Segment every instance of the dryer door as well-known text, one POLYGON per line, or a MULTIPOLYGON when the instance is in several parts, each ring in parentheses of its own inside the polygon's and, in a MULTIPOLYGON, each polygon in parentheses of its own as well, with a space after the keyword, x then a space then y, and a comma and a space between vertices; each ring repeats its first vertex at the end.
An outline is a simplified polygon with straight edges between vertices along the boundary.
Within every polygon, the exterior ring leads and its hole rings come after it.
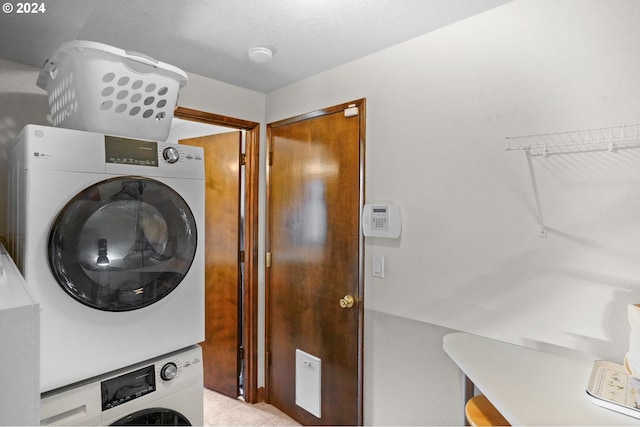
POLYGON ((105 180, 89 187, 74 197, 64 208, 53 223, 48 242, 48 256, 51 269, 60 286, 74 299, 92 308, 109 311, 125 311, 138 309, 154 303, 166 296, 178 286, 189 270, 196 252, 197 233, 195 220, 189 207, 182 197, 166 184, 148 178, 128 176, 105 180))

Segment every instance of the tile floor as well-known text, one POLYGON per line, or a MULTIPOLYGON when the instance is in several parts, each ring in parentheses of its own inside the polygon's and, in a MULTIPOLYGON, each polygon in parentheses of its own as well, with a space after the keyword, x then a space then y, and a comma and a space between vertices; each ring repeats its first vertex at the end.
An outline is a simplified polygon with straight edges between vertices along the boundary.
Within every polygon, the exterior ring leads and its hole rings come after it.
POLYGON ((208 389, 204 389, 204 426, 301 426, 299 424, 276 408, 263 402, 255 404, 250 404, 245 402, 241 399, 234 399, 223 395, 208 389))

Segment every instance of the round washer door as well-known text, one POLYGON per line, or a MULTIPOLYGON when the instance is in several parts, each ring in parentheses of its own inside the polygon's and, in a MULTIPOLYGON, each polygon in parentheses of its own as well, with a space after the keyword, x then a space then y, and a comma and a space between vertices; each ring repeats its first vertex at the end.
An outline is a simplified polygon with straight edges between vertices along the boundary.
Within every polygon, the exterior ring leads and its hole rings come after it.
POLYGON ((191 426, 188 420, 181 414, 173 410, 161 408, 150 408, 131 414, 110 425, 116 426, 121 425, 134 425, 138 426, 147 425, 174 426, 191 426))
POLYGON ((147 178, 129 176, 109 179, 90 186, 75 196, 58 215, 51 228, 48 245, 48 256, 51 269, 59 285, 72 297, 83 304, 96 309, 110 311, 125 311, 138 309, 153 304, 166 296, 178 286, 189 270, 196 252, 197 234, 195 219, 189 207, 182 197, 170 187, 158 181, 147 178))

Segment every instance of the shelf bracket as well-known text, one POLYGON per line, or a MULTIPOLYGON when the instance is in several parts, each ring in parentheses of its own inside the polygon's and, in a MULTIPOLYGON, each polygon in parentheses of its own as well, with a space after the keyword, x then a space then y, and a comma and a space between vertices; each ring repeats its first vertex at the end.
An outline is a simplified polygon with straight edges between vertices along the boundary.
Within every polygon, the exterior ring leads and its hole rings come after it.
POLYGON ((527 149, 525 153, 529 169, 533 192, 534 197, 535 201, 538 223, 540 227, 539 236, 541 238, 547 237, 546 229, 544 223, 544 219, 542 210, 540 200, 536 177, 533 163, 532 158, 531 150, 527 149))

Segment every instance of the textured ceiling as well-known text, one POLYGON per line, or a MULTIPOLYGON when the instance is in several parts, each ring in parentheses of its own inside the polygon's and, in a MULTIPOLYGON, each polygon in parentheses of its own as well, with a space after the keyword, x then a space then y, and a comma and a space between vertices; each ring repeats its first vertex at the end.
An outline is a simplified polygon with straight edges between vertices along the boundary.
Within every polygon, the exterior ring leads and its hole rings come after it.
MULTIPOLYGON (((249 89, 265 93, 294 82, 511 1, 508 0, 183 0, 44 0, 46 12, 36 14, 7 13, 0 13, 0 57, 16 62, 39 67, 52 55, 63 42, 75 39, 96 41, 148 55, 187 71, 249 89), (269 47, 274 53, 272 61, 265 63, 255 63, 249 60, 247 50, 256 46, 269 47)), ((10 3, 17 5, 17 0, 4 0, 10 3)))

